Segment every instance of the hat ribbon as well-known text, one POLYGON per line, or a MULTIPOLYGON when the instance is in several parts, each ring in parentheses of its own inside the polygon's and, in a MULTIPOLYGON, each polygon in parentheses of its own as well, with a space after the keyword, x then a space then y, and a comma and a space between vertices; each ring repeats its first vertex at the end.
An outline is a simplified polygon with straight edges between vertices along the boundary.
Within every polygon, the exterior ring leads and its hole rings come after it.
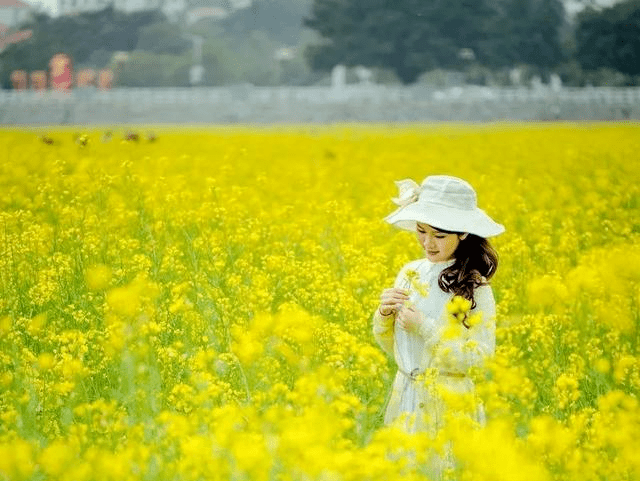
POLYGON ((410 179, 403 179, 405 180, 395 181, 395 183, 399 190, 399 193, 397 197, 392 198, 392 201, 401 208, 413 203, 417 202, 419 195, 421 191, 421 186, 414 181, 410 179))

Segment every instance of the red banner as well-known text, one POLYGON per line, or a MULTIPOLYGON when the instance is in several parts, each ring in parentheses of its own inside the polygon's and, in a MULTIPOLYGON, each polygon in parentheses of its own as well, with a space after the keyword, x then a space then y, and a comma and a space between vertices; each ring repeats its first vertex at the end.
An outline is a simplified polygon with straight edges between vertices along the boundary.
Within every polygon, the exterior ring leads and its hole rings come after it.
POLYGON ((104 69, 99 71, 98 76, 98 88, 101 90, 108 90, 112 88, 113 81, 114 77, 113 71, 110 69, 104 69))
POLYGON ((27 72, 23 70, 14 70, 11 75, 11 80, 14 90, 25 90, 27 87, 27 72))
POLYGON ((47 87, 47 75, 45 71, 33 71, 30 75, 30 83, 31 89, 39 91, 45 90, 47 87))
POLYGON ((73 70, 71 58, 64 54, 60 53, 53 56, 49 63, 51 87, 56 90, 67 90, 71 89, 73 81, 73 70))
POLYGON ((96 78, 96 74, 95 70, 91 69, 83 69, 78 71, 77 75, 77 79, 76 83, 77 87, 87 87, 95 85, 96 78))

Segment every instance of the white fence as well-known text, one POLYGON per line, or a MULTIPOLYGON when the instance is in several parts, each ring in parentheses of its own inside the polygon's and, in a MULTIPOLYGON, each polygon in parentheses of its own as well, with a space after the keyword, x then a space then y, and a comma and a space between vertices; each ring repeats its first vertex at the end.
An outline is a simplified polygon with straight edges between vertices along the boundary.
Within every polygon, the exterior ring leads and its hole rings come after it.
POLYGON ((393 87, 377 85, 348 85, 342 88, 322 87, 258 87, 242 85, 238 86, 206 88, 123 88, 105 91, 90 89, 78 89, 68 92, 43 91, 45 92, 0 90, 0 106, 6 104, 38 104, 75 102, 93 104, 123 104, 142 103, 159 105, 192 103, 199 104, 224 104, 237 102, 264 103, 290 101, 314 104, 327 104, 356 101, 383 103, 400 101, 463 102, 513 102, 550 101, 584 103, 597 103, 609 105, 640 105, 640 87, 615 88, 599 87, 553 89, 548 88, 532 89, 523 88, 457 87, 446 89, 438 89, 423 87, 393 87))
POLYGON ((478 87, 472 86, 438 89, 421 86, 403 87, 372 85, 348 85, 341 87, 257 87, 246 85, 210 88, 132 88, 103 91, 92 89, 79 89, 69 92, 0 91, 0 123, 10 124, 29 123, 91 123, 126 122, 130 123, 237 122, 322 122, 345 121, 432 121, 445 120, 466 121, 583 119, 607 120, 640 119, 640 88, 501 88, 478 87))

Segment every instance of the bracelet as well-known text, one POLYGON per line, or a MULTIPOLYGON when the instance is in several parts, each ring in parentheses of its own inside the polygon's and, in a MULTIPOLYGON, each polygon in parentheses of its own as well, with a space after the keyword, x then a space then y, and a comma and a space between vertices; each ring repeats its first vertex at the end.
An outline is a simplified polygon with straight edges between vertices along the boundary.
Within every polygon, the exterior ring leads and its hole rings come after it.
POLYGON ((393 310, 387 314, 384 314, 379 307, 378 312, 382 317, 388 317, 392 315, 393 314, 393 310))

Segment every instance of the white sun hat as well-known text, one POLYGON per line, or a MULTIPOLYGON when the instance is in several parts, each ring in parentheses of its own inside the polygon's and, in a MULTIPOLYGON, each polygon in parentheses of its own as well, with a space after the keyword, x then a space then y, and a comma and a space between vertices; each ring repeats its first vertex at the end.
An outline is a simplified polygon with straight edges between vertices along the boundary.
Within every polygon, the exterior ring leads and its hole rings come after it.
POLYGON ((435 228, 448 231, 474 234, 484 238, 495 236, 505 232, 504 226, 495 222, 481 209, 477 207, 477 197, 473 187, 463 180, 455 177, 440 175, 427 177, 420 186, 414 181, 410 179, 395 182, 400 191, 398 197, 393 200, 400 208, 385 218, 387 222, 399 228, 410 231, 416 231, 416 222, 427 224, 435 228))

